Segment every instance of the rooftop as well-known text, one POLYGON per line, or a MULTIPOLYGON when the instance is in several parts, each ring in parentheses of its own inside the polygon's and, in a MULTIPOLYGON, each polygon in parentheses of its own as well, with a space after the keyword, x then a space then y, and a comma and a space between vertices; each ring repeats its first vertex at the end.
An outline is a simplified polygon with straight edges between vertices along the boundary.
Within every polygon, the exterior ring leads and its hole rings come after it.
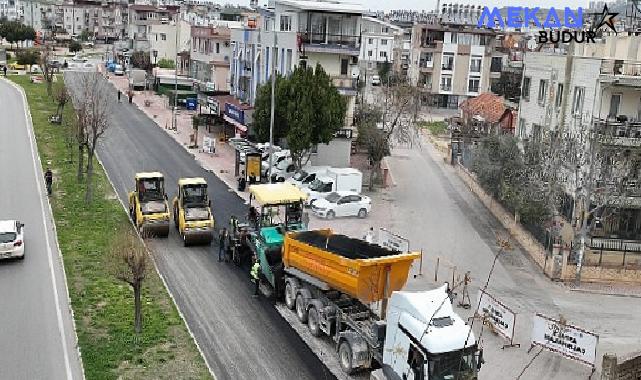
POLYGON ((461 103, 460 108, 464 113, 468 113, 474 116, 481 116, 486 122, 495 123, 499 122, 505 112, 506 108, 503 97, 491 93, 483 93, 474 98, 468 99, 461 103))
POLYGON ((275 2, 304 10, 329 12, 336 13, 340 13, 363 14, 365 11, 364 7, 360 4, 326 0, 322 1, 308 0, 275 0, 275 2))

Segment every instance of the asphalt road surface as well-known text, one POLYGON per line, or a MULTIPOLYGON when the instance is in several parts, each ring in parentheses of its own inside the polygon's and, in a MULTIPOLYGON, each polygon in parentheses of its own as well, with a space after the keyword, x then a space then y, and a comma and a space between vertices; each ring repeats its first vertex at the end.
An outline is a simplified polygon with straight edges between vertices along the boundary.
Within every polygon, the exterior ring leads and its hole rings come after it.
POLYGON ((0 379, 82 379, 82 370, 75 343, 75 336, 62 266, 55 240, 52 217, 47 202, 42 170, 39 164, 34 165, 35 159, 32 149, 36 149, 32 131, 28 127, 23 100, 19 92, 5 80, 0 80, 0 219, 17 219, 25 223, 25 259, 21 261, 0 261, 0 287, 2 294, 0 298, 0 379))
MULTIPOLYGON (((271 301, 263 298, 255 299, 251 297, 253 290, 249 277, 249 268, 240 269, 232 264, 217 262, 217 245, 185 247, 171 223, 170 236, 166 239, 149 239, 157 265, 217 379, 333 379, 332 375, 275 309, 271 301)), ((175 194, 178 178, 183 177, 204 177, 209 185, 209 192, 216 224, 226 227, 231 215, 245 216, 248 208, 243 201, 213 174, 201 168, 189 154, 143 113, 129 103, 124 102, 113 106, 111 125, 98 149, 99 156, 122 202, 127 205, 127 194, 134 186, 135 172, 160 171, 165 175, 165 185, 170 201, 175 194)), ((67 72, 65 77, 71 88, 77 82, 77 73, 67 72)), ((116 99, 115 89, 112 96, 116 99)))

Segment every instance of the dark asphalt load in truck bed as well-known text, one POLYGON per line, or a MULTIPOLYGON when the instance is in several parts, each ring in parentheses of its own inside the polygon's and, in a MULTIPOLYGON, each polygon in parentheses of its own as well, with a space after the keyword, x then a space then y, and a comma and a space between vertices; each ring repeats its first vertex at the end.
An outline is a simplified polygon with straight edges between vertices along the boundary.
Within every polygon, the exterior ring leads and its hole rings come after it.
POLYGON ((321 249, 326 250, 349 259, 368 259, 377 258, 400 254, 401 252, 387 249, 377 245, 371 244, 359 239, 355 239, 344 235, 336 234, 327 236, 320 231, 306 231, 297 233, 293 237, 294 239, 321 249))

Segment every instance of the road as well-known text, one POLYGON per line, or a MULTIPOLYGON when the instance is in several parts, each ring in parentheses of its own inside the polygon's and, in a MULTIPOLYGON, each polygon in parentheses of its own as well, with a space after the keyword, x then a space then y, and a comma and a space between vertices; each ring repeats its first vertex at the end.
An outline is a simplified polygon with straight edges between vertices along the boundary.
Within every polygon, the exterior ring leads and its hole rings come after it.
MULTIPOLYGON (((392 202, 391 216, 385 217, 391 224, 381 220, 381 225, 400 232, 409 239, 412 247, 425 249, 424 275, 408 281, 407 289, 424 289, 432 285, 436 256, 440 256, 440 283, 451 278, 450 265, 456 265, 458 274, 471 270, 473 281, 470 295, 473 306, 477 299, 479 285, 485 284, 497 248, 495 231, 505 235, 505 230, 457 176, 452 167, 446 164, 431 145, 424 144, 422 148, 406 149, 395 149, 389 163, 397 186, 390 191, 387 200, 392 202)), ((621 354, 637 351, 641 343, 638 327, 641 323, 641 315, 630 311, 641 308, 641 299, 572 292, 562 285, 549 281, 521 248, 516 245, 513 250, 501 256, 491 277, 488 291, 517 313, 515 340, 522 347, 501 349, 505 341, 485 331, 484 336, 486 365, 481 372, 481 379, 515 379, 538 350, 528 353, 533 315, 538 312, 553 317, 563 316, 571 323, 600 335, 597 357, 600 364, 602 354, 607 352, 621 354)), ((544 351, 526 372, 521 380, 559 380, 586 379, 590 371, 588 367, 544 351)), ((457 307, 458 312, 466 316, 470 312, 457 307)))
POLYGON ((24 102, 18 90, 4 80, 0 80, 0 94, 2 113, 0 124, 0 202, 0 219, 18 219, 25 224, 25 260, 0 262, 0 287, 2 294, 0 301, 0 379, 82 379, 82 368, 76 348, 76 341, 62 264, 57 247, 52 216, 47 202, 42 170, 33 153, 35 142, 25 114, 24 102))
MULTIPOLYGON (((275 309, 272 302, 264 298, 254 299, 250 297, 253 291, 249 276, 249 268, 240 269, 230 264, 217 262, 217 247, 183 247, 176 230, 172 227, 168 239, 149 239, 149 246, 152 250, 158 267, 217 379, 329 379, 333 378, 314 354, 275 309)), ((124 102, 116 105, 112 113, 111 125, 98 149, 99 155, 121 201, 127 204, 127 192, 134 187, 133 179, 136 172, 157 170, 164 173, 169 200, 175 195, 177 180, 181 177, 199 176, 207 179, 215 219, 218 226, 226 226, 231 215, 244 216, 248 210, 243 201, 213 174, 202 169, 193 158, 169 136, 134 106, 124 102)), ((77 74, 68 72, 65 79, 73 86, 77 74)))

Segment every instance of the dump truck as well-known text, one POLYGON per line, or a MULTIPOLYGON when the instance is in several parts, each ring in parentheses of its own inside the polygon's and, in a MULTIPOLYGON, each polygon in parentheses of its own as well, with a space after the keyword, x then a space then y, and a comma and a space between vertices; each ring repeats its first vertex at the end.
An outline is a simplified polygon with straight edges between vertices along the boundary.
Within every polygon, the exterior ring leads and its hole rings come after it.
POLYGON ((169 219, 170 217, 164 185, 164 177, 162 173, 156 172, 144 172, 135 174, 135 190, 129 193, 129 212, 132 220, 140 232, 163 237, 167 237, 169 232, 169 219))
POLYGON ((370 374, 372 379, 381 380, 404 379, 436 380, 451 379, 476 379, 483 359, 470 327, 453 311, 448 284, 434 290, 413 292, 401 291, 406 282, 412 262, 419 257, 419 253, 395 251, 325 230, 288 232, 284 239, 282 254, 285 305, 294 310, 299 320, 307 325, 311 334, 318 337, 326 334, 333 339, 342 371, 349 374, 362 369, 379 368, 370 374), (382 305, 378 311, 371 306, 376 303, 382 305))
POLYGON ((198 178, 180 178, 178 181, 178 189, 172 203, 173 207, 173 215, 175 227, 179 232, 185 246, 198 242, 202 242, 209 245, 213 239, 214 219, 210 209, 211 205, 208 196, 208 185, 204 178, 198 178))

